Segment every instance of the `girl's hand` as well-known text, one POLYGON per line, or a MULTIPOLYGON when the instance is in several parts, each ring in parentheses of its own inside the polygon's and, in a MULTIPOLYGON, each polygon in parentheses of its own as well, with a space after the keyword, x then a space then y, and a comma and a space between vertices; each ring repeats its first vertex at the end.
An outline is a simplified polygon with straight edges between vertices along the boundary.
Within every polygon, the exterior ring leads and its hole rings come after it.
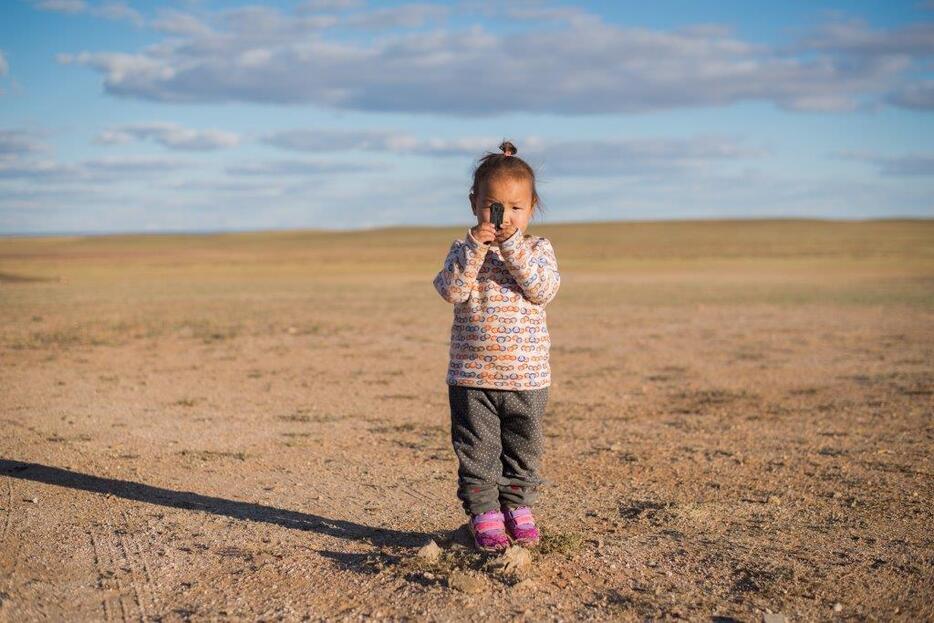
POLYGON ((495 239, 497 243, 501 243, 506 241, 509 238, 516 232, 517 228, 514 224, 510 223, 504 223, 498 231, 495 231, 495 239))
POLYGON ((492 223, 488 222, 484 222, 477 225, 470 230, 472 236, 479 242, 483 244, 490 244, 496 237, 497 233, 492 223))

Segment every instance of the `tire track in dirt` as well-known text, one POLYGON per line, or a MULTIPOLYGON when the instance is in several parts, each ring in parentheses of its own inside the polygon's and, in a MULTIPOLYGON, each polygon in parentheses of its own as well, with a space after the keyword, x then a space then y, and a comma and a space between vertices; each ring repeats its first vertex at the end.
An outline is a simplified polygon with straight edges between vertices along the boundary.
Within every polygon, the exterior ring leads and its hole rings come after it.
POLYGON ((0 544, 5 545, 7 535, 9 531, 12 519, 13 506, 12 497, 12 479, 7 479, 7 500, 5 505, 6 515, 3 530, 0 534, 0 544))
POLYGON ((13 478, 6 478, 7 489, 6 504, 6 517, 4 523, 3 533, 0 539, 0 564, 0 569, 9 565, 6 575, 6 582, 0 583, 0 588, 7 598, 12 594, 16 574, 20 563, 23 538, 10 538, 16 529, 13 523, 13 478))
MULTIPOLYGON (((126 530, 122 530, 119 535, 123 552, 131 571, 133 584, 142 615, 143 620, 147 620, 147 609, 143 603, 148 601, 148 611, 151 615, 158 611, 159 603, 154 587, 151 570, 146 557, 135 534, 131 534, 126 530)), ((129 526, 130 521, 126 510, 121 510, 125 526, 129 526)))
POLYGON ((7 480, 6 487, 6 517, 3 523, 3 532, 0 536, 0 543, 6 544, 6 536, 10 529, 10 523, 13 518, 13 483, 11 480, 7 480))
POLYGON ((103 620, 109 623, 115 620, 114 614, 115 608, 113 603, 114 589, 112 586, 114 577, 114 573, 107 568, 113 566, 103 559, 103 547, 100 542, 100 538, 95 535, 94 529, 90 529, 88 532, 91 542, 94 559, 94 564, 97 575, 97 580, 98 596, 100 600, 103 613, 103 620))
POLYGON ((124 623, 131 621, 151 621, 158 608, 158 599, 155 592, 150 568, 137 538, 128 531, 129 518, 125 510, 120 511, 121 520, 117 525, 108 521, 96 524, 89 532, 91 537, 98 577, 98 584, 105 622, 120 621, 124 623))
MULTIPOLYGON (((0 538, 0 571, 6 571, 6 583, 0 582, 0 593, 4 594, 6 598, 0 600, 0 604, 12 597, 23 557, 23 546, 26 541, 25 535, 29 532, 28 527, 22 527, 23 521, 18 522, 14 517, 14 490, 12 478, 7 478, 7 492, 6 507, 7 511, 2 534, 0 538), (4 568, 8 560, 8 570, 4 568)), ((30 601, 23 599, 22 592, 23 586, 19 586, 20 597, 23 601, 19 606, 21 617, 23 617, 22 605, 27 604, 36 610, 33 616, 43 620, 49 620, 49 616, 46 604, 40 601, 30 601)), ((4 612, 8 606, 3 606, 4 612)), ((15 617, 8 620, 17 620, 15 617)))

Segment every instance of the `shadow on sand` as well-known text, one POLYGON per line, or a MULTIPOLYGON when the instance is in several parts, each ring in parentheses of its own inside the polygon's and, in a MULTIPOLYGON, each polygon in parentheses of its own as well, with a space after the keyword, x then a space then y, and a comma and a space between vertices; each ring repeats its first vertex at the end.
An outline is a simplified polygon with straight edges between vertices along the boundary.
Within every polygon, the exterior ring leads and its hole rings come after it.
POLYGON ((436 535, 419 532, 410 532, 381 528, 258 504, 207 496, 191 492, 173 490, 130 481, 106 478, 39 464, 5 459, 0 459, 0 475, 50 484, 102 494, 111 494, 118 497, 168 507, 201 511, 229 517, 273 524, 287 528, 314 532, 353 541, 365 541, 377 546, 418 547, 436 535))

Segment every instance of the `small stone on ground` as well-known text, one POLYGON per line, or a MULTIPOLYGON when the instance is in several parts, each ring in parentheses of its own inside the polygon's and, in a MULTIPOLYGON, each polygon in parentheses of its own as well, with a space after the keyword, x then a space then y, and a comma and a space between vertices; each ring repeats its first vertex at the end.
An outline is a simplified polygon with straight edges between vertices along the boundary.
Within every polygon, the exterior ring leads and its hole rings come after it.
POLYGON ((418 558, 430 562, 436 562, 439 558, 442 552, 441 548, 437 544, 433 539, 431 541, 419 549, 416 555, 418 558))
POLYGON ((448 586, 453 589, 469 594, 481 593, 484 589, 484 583, 482 579, 472 576, 460 571, 453 571, 448 577, 448 586))

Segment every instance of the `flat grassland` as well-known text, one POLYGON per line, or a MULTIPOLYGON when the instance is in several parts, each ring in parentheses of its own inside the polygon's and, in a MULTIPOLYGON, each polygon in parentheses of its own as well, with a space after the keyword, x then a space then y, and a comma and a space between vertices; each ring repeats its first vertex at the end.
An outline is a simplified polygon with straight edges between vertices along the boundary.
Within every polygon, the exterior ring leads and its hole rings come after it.
POLYGON ((536 513, 546 538, 527 568, 513 569, 465 548, 444 380, 451 310, 430 285, 451 243, 465 228, 174 236, 69 237, 0 240, 0 620, 495 620, 656 620, 759 621, 770 611, 792 620, 934 620, 934 221, 844 222, 777 220, 534 225, 530 230, 553 241, 562 273, 561 290, 548 308, 554 383, 546 419, 545 486, 536 513), (442 547, 436 561, 414 555, 431 538, 442 547))

